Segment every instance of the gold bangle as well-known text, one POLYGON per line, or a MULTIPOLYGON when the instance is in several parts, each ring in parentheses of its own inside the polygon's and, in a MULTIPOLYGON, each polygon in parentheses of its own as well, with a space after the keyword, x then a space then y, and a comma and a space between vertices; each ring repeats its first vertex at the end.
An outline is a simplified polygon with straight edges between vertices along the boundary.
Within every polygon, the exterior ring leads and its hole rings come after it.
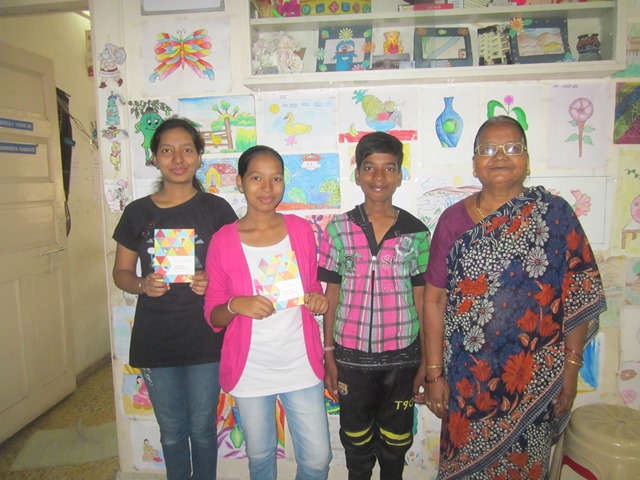
POLYGON ((581 367, 583 366, 583 362, 578 362, 569 358, 565 358, 565 361, 574 365, 581 367))
POLYGON ((426 365, 426 368, 429 369, 434 369, 438 368, 442 369, 443 367, 443 365, 426 365))

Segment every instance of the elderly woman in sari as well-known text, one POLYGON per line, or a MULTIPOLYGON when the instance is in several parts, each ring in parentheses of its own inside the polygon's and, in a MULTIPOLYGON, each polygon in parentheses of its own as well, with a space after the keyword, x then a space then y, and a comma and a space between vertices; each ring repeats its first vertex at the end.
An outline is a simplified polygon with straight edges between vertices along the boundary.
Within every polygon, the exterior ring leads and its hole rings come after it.
POLYGON ((424 300, 426 326, 425 347, 427 362, 427 406, 442 420, 439 479, 468 478, 544 478, 548 469, 551 446, 567 422, 577 391, 578 373, 583 361, 583 348, 597 333, 599 315, 606 307, 600 275, 587 239, 576 216, 567 202, 540 187, 524 188, 524 181, 529 173, 529 158, 525 133, 518 121, 506 116, 488 119, 479 129, 474 144, 473 169, 482 186, 479 192, 449 207, 440 218, 432 240, 424 300))

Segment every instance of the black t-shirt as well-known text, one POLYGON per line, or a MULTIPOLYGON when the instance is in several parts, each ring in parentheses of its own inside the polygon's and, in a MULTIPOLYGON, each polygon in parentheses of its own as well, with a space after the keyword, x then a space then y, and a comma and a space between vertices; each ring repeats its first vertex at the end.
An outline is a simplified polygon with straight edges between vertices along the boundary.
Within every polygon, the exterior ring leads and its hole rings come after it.
MULTIPOLYGON (((129 364, 134 367, 144 368, 192 365, 219 361, 223 334, 214 332, 205 320, 203 311, 204 297, 194 293, 188 283, 172 283, 169 291, 159 297, 138 296, 131 339, 129 364)), ((195 270, 204 270, 208 245, 213 234, 224 225, 235 221, 238 217, 225 199, 199 191, 194 197, 180 205, 168 208, 160 208, 148 197, 138 199, 126 207, 113 235, 114 240, 128 249, 137 252, 140 259, 143 277, 153 272, 153 253, 154 229, 165 228, 195 228, 195 270)))

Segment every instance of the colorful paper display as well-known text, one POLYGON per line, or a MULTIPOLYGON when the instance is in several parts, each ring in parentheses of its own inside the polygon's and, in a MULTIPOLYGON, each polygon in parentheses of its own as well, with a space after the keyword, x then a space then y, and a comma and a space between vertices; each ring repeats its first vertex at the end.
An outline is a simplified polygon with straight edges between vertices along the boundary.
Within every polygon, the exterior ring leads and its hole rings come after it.
POLYGON ((154 229, 154 254, 153 263, 154 271, 163 275, 165 282, 172 283, 190 283, 195 272, 195 229, 154 229))
POLYGON ((283 254, 275 255, 269 258, 261 259, 258 268, 258 273, 259 277, 256 281, 256 291, 271 300, 276 311, 282 310, 304 304, 304 291, 300 275, 297 259, 294 251, 290 251, 283 254))

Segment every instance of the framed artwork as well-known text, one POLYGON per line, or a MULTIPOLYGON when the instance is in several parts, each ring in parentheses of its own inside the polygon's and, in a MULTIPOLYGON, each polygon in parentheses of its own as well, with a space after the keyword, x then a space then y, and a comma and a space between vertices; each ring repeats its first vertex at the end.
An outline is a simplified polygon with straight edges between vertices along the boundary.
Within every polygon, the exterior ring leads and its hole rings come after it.
POLYGON ((470 35, 469 29, 465 27, 437 28, 416 27, 414 33, 414 59, 416 68, 431 68, 444 67, 467 66, 473 65, 470 35))
POLYGON ((328 27, 319 29, 319 41, 316 53, 316 72, 337 71, 366 70, 371 67, 371 52, 373 48, 372 40, 372 26, 355 26, 353 27, 328 27))
POLYGON ((571 56, 568 40, 567 20, 554 18, 526 19, 515 18, 511 21, 509 33, 512 57, 514 62, 519 64, 532 63, 545 63, 562 61, 571 56))
POLYGON ((509 38, 509 28, 508 24, 498 24, 477 29, 478 41, 478 47, 479 65, 512 64, 511 50, 509 38))

